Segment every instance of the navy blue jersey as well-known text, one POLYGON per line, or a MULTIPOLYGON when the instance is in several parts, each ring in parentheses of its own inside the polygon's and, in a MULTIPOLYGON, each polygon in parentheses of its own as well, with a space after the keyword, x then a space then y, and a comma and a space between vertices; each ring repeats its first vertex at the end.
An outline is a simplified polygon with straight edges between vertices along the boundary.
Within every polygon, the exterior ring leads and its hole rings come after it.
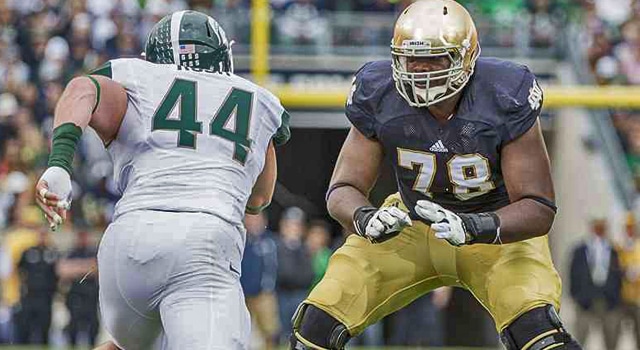
POLYGON ((390 61, 375 61, 366 64, 357 72, 346 107, 346 115, 354 126, 367 137, 378 141, 383 145, 385 156, 394 167, 399 191, 404 202, 415 218, 414 206, 418 199, 429 199, 453 211, 463 213, 493 211, 510 203, 502 175, 500 157, 502 147, 523 134, 535 124, 541 108, 543 94, 533 75, 527 67, 503 60, 488 58, 479 58, 473 76, 464 89, 455 115, 445 123, 438 122, 426 108, 411 107, 399 94, 395 88, 390 61))

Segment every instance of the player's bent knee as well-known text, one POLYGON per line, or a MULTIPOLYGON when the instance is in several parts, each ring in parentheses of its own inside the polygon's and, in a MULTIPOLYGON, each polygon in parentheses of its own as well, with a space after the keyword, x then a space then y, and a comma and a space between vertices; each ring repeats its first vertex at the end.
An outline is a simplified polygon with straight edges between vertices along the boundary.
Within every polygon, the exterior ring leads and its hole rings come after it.
POLYGON ((552 305, 545 305, 545 306, 533 309, 520 316, 508 326, 500 335, 501 341, 507 350, 547 350, 554 349, 577 350, 582 349, 580 345, 574 340, 564 327, 555 309, 552 305))
POLYGON ((351 337, 345 325, 341 323, 324 311, 312 305, 303 303, 300 304, 293 317, 293 329, 290 341, 290 350, 342 350, 351 337))

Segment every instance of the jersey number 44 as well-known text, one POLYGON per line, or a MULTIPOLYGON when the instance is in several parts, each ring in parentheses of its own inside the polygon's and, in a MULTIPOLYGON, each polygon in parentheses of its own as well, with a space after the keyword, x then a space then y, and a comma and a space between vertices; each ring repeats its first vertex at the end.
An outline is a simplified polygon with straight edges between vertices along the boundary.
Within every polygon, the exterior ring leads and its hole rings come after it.
MULTIPOLYGON (((203 133, 202 122, 197 120, 197 82, 176 78, 157 109, 153 117, 152 130, 173 130, 178 131, 178 137, 177 146, 196 149, 196 135, 203 133), (178 119, 168 118, 175 108, 179 101, 178 119)), ((249 134, 253 97, 253 93, 233 87, 209 124, 209 135, 219 137, 234 143, 233 159, 243 165, 251 148, 251 140, 249 134), (228 128, 227 125, 235 125, 233 129, 228 128)))

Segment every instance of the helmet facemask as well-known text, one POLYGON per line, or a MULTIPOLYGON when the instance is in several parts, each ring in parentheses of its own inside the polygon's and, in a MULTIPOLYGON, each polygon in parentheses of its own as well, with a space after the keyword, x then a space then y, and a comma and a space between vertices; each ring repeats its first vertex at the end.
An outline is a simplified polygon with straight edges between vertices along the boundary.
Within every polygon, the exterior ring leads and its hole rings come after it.
POLYGON ((188 67, 192 67, 211 70, 216 72, 223 73, 221 72, 233 73, 234 69, 233 64, 233 57, 231 48, 233 41, 223 44, 216 48, 199 41, 193 41, 192 43, 186 45, 193 45, 195 54, 179 54, 179 60, 178 65, 188 67))
POLYGON ((401 96, 413 107, 427 107, 447 99, 458 93, 465 86, 473 72, 473 68, 479 53, 479 47, 475 51, 470 63, 465 71, 465 60, 471 45, 466 41, 461 45, 445 45, 433 47, 429 41, 407 40, 400 46, 391 44, 393 78, 397 89, 401 96), (440 59, 445 58, 449 63, 447 68, 425 72, 413 72, 409 70, 408 62, 411 58, 440 59))

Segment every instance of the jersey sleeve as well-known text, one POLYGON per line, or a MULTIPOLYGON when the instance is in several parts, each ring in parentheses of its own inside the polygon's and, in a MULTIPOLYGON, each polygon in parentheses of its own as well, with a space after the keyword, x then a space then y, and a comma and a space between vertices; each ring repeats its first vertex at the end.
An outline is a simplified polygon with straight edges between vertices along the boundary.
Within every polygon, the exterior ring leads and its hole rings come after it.
POLYGON ((276 131, 273 138, 275 145, 279 146, 287 143, 291 135, 289 123, 290 123, 290 115, 283 107, 283 111, 281 115, 281 124, 276 131))
POLYGON ((507 143, 516 139, 529 130, 535 123, 540 113, 543 102, 543 92, 534 75, 529 69, 525 67, 523 76, 519 85, 509 100, 508 106, 504 110, 505 114, 504 129, 505 134, 503 139, 507 143))
POLYGON ((279 146, 283 145, 289 141, 291 135, 290 128, 290 115, 281 104, 278 98, 271 93, 263 89, 262 90, 263 92, 261 100, 261 107, 268 113, 270 117, 274 119, 277 126, 276 130, 272 137, 275 145, 279 146))
POLYGON ((373 93, 368 85, 366 81, 367 75, 367 69, 370 63, 363 66, 356 74, 353 80, 350 92, 345 105, 345 113, 351 124, 367 138, 376 138, 375 124, 374 109, 371 102, 373 93))

